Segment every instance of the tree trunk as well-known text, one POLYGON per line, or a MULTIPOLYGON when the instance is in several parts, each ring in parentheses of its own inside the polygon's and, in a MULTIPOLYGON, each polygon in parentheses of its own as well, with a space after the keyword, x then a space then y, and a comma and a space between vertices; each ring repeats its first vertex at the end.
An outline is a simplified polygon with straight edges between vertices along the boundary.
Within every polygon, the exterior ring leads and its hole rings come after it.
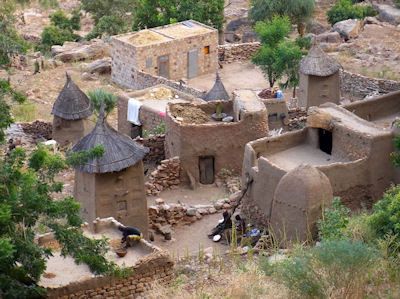
POLYGON ((300 22, 297 24, 297 28, 298 32, 300 35, 304 35, 306 32, 306 28, 304 23, 300 22))
POLYGON ((293 89, 292 97, 295 98, 296 96, 296 86, 294 86, 293 89))

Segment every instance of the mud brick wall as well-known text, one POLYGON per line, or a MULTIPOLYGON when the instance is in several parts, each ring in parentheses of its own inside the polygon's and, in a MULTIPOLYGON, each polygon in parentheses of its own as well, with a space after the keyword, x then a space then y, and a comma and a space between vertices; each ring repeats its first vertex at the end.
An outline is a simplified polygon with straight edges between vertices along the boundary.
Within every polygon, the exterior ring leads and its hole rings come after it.
POLYGON ((137 137, 135 141, 141 144, 150 149, 150 152, 144 157, 144 161, 147 162, 154 162, 158 163, 163 160, 165 159, 165 134, 161 135, 155 135, 148 138, 143 138, 137 137))
POLYGON ((146 295, 146 291, 151 290, 153 281, 157 281, 158 284, 165 285, 171 282, 174 276, 173 271, 173 263, 166 251, 155 252, 141 259, 133 268, 133 275, 125 279, 119 278, 114 278, 103 276, 98 276, 88 280, 71 284, 65 287, 52 289, 47 289, 47 298, 62 298, 64 299, 71 298, 135 298, 146 295))
POLYGON ((262 45, 258 42, 253 42, 249 43, 233 44, 220 45, 218 49, 218 52, 219 60, 226 63, 235 62, 233 61, 249 60, 257 51, 261 46, 262 45))
POLYGON ((176 186, 180 184, 180 157, 173 157, 173 158, 166 160, 161 161, 161 165, 159 165, 155 171, 153 171, 149 177, 149 181, 145 183, 146 193, 148 195, 157 195, 161 191, 165 189, 171 188, 172 186, 176 186))
POLYGON ((346 93, 363 98, 369 94, 376 91, 382 94, 390 93, 391 92, 400 90, 400 82, 390 80, 371 78, 356 74, 343 70, 340 73, 340 85, 342 93, 346 93))

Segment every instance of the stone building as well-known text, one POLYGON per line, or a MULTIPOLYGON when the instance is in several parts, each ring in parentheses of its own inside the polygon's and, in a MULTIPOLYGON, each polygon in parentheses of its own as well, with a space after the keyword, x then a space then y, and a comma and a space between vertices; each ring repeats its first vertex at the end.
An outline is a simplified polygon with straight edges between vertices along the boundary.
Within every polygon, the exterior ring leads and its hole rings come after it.
POLYGON ((66 73, 67 81, 54 104, 51 112, 54 116, 53 121, 53 139, 57 141, 62 147, 76 142, 91 131, 94 126, 94 122, 89 118, 93 113, 93 105, 91 101, 79 88, 72 80, 70 76, 66 73))
POLYGON ((248 142, 268 135, 268 115, 264 105, 251 91, 242 90, 237 93, 232 101, 213 101, 202 104, 179 104, 184 114, 188 113, 197 116, 201 114, 205 115, 205 121, 201 123, 193 123, 173 114, 177 104, 169 104, 167 108, 166 123, 166 147, 170 157, 179 156, 181 163, 181 181, 186 182, 208 184, 212 184, 217 174, 224 168, 237 174, 241 172, 243 158, 244 146, 248 142), (233 118, 233 122, 224 122, 212 120, 211 116, 216 110, 218 104, 222 105, 222 111, 233 118), (194 108, 199 110, 190 112, 194 108))
POLYGON ((94 147, 100 145, 104 147, 105 152, 103 156, 99 158, 93 158, 84 164, 76 166, 75 177, 74 195, 77 201, 82 202, 82 217, 90 223, 96 218, 113 217, 125 225, 134 226, 138 228, 142 231, 144 236, 147 236, 148 226, 147 204, 145 195, 144 182, 144 173, 142 159, 149 150, 135 142, 129 137, 118 132, 109 126, 104 116, 104 113, 100 113, 97 124, 92 132, 80 140, 70 151, 77 152, 84 150, 89 150, 94 147))
MULTIPOLYGON (((390 153, 394 151, 392 139, 395 131, 393 124, 394 119, 400 115, 400 93, 396 92, 378 98, 356 102, 342 107, 329 103, 309 109, 306 128, 278 136, 264 138, 250 142, 246 145, 243 163, 243 180, 253 180, 245 199, 244 204, 245 209, 250 209, 255 219, 264 225, 269 225, 274 213, 273 207, 278 193, 281 198, 285 192, 293 192, 289 187, 287 191, 277 188, 285 175, 303 164, 310 165, 322 173, 328 178, 334 196, 339 196, 344 204, 351 208, 359 208, 363 205, 371 207, 373 203, 381 199, 383 192, 393 183, 398 183, 400 179, 399 171, 393 167, 390 153)), ((319 188, 321 193, 325 188, 319 188)))
POLYGON ((209 102, 209 101, 224 100, 230 100, 230 97, 225 88, 221 80, 218 71, 216 74, 216 80, 214 85, 210 90, 203 98, 203 100, 209 102))
POLYGON ((341 65, 334 59, 325 53, 318 45, 314 45, 309 52, 307 56, 303 57, 299 65, 300 80, 299 84, 298 103, 299 106, 304 107, 318 106, 326 102, 330 102, 339 104, 340 98, 340 83, 339 70, 341 69, 341 65))
POLYGON ((168 25, 115 36, 111 38, 112 54, 112 80, 120 85, 135 89, 141 89, 142 84, 140 83, 139 73, 144 72, 154 76, 158 76, 177 81, 184 78, 193 78, 198 76, 216 71, 218 64, 218 31, 215 29, 192 20, 168 25))

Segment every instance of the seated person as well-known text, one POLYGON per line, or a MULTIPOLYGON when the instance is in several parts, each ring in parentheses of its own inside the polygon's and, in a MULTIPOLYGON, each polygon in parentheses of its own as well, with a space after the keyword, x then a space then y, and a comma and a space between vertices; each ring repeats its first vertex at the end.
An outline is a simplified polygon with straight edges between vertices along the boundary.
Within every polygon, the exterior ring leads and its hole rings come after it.
POLYGON ((122 225, 117 228, 123 233, 123 236, 121 240, 121 243, 125 243, 126 241, 126 247, 130 247, 133 246, 134 242, 139 241, 141 238, 142 240, 142 234, 137 228, 129 226, 122 226, 122 225))

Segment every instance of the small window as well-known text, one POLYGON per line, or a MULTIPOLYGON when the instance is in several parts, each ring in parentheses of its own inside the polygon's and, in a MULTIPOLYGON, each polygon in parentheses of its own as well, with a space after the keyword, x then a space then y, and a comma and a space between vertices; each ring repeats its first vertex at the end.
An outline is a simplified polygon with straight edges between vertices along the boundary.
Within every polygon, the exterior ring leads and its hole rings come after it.
POLYGON ((153 59, 149 58, 147 59, 146 60, 146 68, 150 68, 152 65, 152 60, 153 59))
POLYGON ((210 53, 210 46, 205 46, 204 49, 204 54, 207 55, 210 53))

